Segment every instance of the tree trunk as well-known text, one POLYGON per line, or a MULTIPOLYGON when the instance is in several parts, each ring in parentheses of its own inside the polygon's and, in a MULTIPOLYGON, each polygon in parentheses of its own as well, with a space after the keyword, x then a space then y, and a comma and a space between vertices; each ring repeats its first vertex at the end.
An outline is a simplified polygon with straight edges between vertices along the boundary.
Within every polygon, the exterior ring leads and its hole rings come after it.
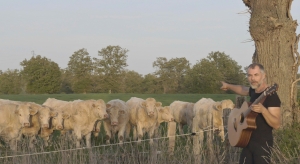
POLYGON ((165 83, 165 85, 163 85, 163 94, 166 94, 168 91, 168 87, 165 83))
POLYGON ((297 22, 292 19, 290 12, 292 0, 243 0, 246 6, 248 6, 251 14, 250 23, 250 33, 255 43, 255 51, 252 62, 256 62, 261 64, 265 67, 267 79, 267 83, 271 85, 276 82, 279 86, 278 93, 282 103, 281 109, 282 115, 282 124, 284 126, 298 120, 297 115, 298 111, 297 104, 297 89, 295 83, 299 65, 298 60, 299 56, 298 49, 299 36, 296 35, 297 22))

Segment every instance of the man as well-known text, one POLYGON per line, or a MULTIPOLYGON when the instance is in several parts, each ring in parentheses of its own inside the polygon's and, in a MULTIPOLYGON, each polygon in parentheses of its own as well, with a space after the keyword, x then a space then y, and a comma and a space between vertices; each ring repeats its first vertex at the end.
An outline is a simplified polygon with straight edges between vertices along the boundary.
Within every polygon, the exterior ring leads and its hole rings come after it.
MULTIPOLYGON (((280 108, 281 102, 276 92, 274 94, 267 96, 262 105, 261 103, 251 105, 251 110, 258 113, 256 119, 256 123, 257 127, 252 133, 251 137, 247 146, 242 150, 239 163, 242 164, 259 164, 270 163, 270 158, 271 154, 270 149, 273 145, 273 139, 272 130, 280 128, 281 122, 281 113, 280 108)), ((248 66, 247 72, 247 76, 249 83, 251 87, 248 87, 240 85, 234 85, 226 83, 222 81, 222 90, 231 90, 240 95, 245 96, 250 96, 250 103, 253 103, 263 92, 268 86, 266 82, 266 76, 264 68, 261 64, 253 63, 248 66)))

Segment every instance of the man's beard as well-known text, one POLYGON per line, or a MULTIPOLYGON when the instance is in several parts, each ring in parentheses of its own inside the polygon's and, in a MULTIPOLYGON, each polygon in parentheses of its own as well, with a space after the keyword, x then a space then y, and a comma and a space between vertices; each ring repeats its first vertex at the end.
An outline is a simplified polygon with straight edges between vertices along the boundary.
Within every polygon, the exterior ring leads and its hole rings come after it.
POLYGON ((256 83, 258 84, 254 85, 250 83, 251 88, 256 89, 260 87, 263 82, 263 79, 260 81, 256 83))

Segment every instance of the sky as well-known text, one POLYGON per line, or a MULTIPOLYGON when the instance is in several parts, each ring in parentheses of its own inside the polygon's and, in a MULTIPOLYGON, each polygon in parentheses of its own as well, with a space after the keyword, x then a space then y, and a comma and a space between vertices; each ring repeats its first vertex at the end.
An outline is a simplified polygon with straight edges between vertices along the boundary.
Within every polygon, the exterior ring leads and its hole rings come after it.
MULTIPOLYGON (((57 63, 61 69, 66 68, 71 55, 76 51, 83 48, 87 49, 90 56, 99 58, 98 51, 109 46, 119 46, 128 50, 127 69, 135 71, 143 75, 154 72, 153 63, 159 57, 164 57, 168 59, 185 57, 192 66, 202 59, 207 57, 212 52, 224 52, 244 68, 251 63, 254 50, 254 44, 248 31, 250 15, 242 0, 215 0, 211 1, 197 0, 93 0, 50 0, 12 0, 8 1, 0 0, 0 70, 5 71, 9 69, 22 69, 19 63, 26 59, 28 60, 34 55, 40 55, 57 63)), ((300 0, 293 0, 291 12, 292 16, 300 25, 300 0)), ((296 33, 300 34, 300 28, 298 27, 296 33)))

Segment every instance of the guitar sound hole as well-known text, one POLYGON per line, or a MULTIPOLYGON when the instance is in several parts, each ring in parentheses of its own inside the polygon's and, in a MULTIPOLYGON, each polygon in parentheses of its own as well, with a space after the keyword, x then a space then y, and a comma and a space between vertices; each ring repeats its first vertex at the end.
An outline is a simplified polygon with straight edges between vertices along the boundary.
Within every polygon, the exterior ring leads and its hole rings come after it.
POLYGON ((234 126, 234 130, 237 131, 237 122, 235 117, 234 119, 234 123, 233 121, 234 126))
POLYGON ((244 116, 245 115, 241 114, 240 119, 240 123, 243 123, 244 121, 244 116))

